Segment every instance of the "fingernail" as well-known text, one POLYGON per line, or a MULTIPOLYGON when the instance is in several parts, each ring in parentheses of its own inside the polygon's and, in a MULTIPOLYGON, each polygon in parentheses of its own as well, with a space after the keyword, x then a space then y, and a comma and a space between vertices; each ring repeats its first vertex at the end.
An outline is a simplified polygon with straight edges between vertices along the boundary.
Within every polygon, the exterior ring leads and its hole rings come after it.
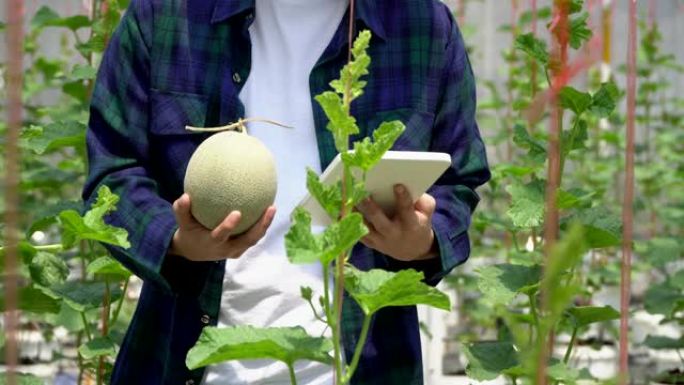
POLYGON ((395 187, 395 191, 399 194, 403 194, 405 191, 405 189, 403 185, 396 185, 395 187))

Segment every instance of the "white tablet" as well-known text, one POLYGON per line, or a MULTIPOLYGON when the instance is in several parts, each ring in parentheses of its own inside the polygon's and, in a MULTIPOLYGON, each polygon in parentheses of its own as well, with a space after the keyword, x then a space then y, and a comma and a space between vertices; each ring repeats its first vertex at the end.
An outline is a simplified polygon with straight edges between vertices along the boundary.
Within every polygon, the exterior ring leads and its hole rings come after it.
MULTIPOLYGON (((395 206, 394 184, 404 184, 415 201, 430 188, 451 164, 451 157, 448 153, 400 151, 388 151, 376 165, 366 175, 366 189, 372 197, 383 209, 388 216, 393 214, 395 206)), ((299 203, 312 214, 312 225, 324 226, 330 224, 330 218, 326 212, 312 196, 308 195, 299 203)), ((321 175, 320 179, 324 184, 329 185, 336 183, 340 180, 343 170, 343 165, 339 153, 321 175)), ((354 172, 359 171, 356 177, 360 177, 360 170, 354 168, 354 172)))

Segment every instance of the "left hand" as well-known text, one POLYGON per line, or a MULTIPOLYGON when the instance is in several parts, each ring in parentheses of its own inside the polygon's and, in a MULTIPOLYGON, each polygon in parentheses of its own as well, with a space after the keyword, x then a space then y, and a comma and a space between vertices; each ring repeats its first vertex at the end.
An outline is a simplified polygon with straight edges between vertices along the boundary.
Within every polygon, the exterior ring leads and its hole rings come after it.
POLYGON ((388 218, 379 205, 370 198, 366 199, 357 206, 357 210, 364 216, 364 221, 370 232, 360 241, 365 245, 395 259, 403 261, 423 260, 433 258, 438 255, 437 244, 432 226, 432 218, 436 205, 435 199, 427 193, 422 195, 414 204, 411 195, 403 185, 396 185, 394 189, 396 202, 395 214, 392 218, 388 218))

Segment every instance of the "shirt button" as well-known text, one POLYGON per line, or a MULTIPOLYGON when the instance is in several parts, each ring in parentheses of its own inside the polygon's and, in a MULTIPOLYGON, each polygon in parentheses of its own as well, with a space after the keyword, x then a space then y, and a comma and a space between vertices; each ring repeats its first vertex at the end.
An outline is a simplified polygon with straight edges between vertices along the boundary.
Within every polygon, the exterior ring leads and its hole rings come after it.
POLYGON ((195 381, 191 379, 190 379, 186 381, 185 384, 186 385, 195 385, 195 381))
POLYGON ((235 83, 241 83, 242 80, 240 74, 237 72, 235 72, 232 77, 232 78, 235 83))
POLYGON ((201 322, 206 325, 209 324, 210 320, 210 317, 207 315, 205 314, 201 316, 201 322))

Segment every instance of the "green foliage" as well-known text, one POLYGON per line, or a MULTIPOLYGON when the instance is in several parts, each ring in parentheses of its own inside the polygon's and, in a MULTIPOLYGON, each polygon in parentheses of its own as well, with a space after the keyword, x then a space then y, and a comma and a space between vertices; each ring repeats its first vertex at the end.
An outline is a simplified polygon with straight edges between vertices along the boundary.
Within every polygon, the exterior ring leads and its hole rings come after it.
POLYGON ((87 342, 80 346, 78 350, 81 357, 88 360, 102 356, 114 356, 116 353, 117 346, 110 338, 106 337, 99 337, 91 340, 87 342))
POLYGON ((505 305, 511 303, 518 294, 534 294, 538 289, 541 276, 541 265, 535 265, 529 266, 510 264, 498 264, 482 267, 479 271, 478 287, 482 292, 486 299, 495 304, 505 305))
POLYGON ((535 180, 527 184, 513 184, 506 187, 506 191, 511 195, 511 205, 507 213, 513 222, 514 226, 523 228, 536 227, 540 226, 543 222, 544 216, 544 188, 542 180, 535 180))
MULTIPOLYGON (((55 298, 63 300, 66 305, 79 312, 82 312, 100 307, 107 288, 105 282, 90 282, 68 281, 63 283, 51 286, 48 288, 44 289, 47 294, 55 298)), ((114 287, 109 290, 109 296, 112 301, 118 300, 123 294, 120 288, 114 287)))
MULTIPOLYGON (((16 373, 16 378, 17 380, 16 385, 44 385, 44 381, 40 378, 32 374, 16 373)), ((7 376, 5 372, 0 373, 0 385, 7 385, 8 383, 7 376)))
POLYGON ((392 146, 406 128, 401 121, 393 121, 391 122, 383 122, 373 133, 373 142, 367 137, 361 141, 354 143, 354 148, 353 152, 343 152, 341 156, 345 164, 351 167, 356 167, 361 169, 365 172, 372 168, 392 146))
POLYGON ((38 252, 32 259, 29 265, 30 276, 34 283, 44 286, 50 286, 63 283, 66 279, 69 273, 69 268, 64 260, 53 254, 45 252, 38 252))
POLYGON ((62 242, 65 248, 70 248, 77 242, 81 240, 93 240, 125 248, 131 247, 128 241, 128 235, 126 230, 109 225, 105 223, 104 218, 107 214, 115 210, 119 197, 111 192, 107 186, 101 186, 98 192, 97 199, 89 211, 82 216, 77 212, 73 210, 68 210, 64 211, 59 214, 59 219, 62 226, 62 242))
POLYGON ((520 50, 524 52, 528 55, 542 64, 547 65, 549 61, 549 55, 547 51, 547 47, 546 42, 536 37, 531 33, 519 35, 515 42, 515 47, 520 50))
POLYGON ((464 353, 468 360, 468 365, 466 369, 466 374, 471 378, 478 381, 486 381, 495 379, 501 374, 518 367, 519 363, 518 356, 514 345, 510 342, 488 341, 482 341, 464 345, 464 353))
POLYGON ((204 327, 196 345, 189 351, 186 361, 188 368, 193 369, 229 360, 247 360, 268 358, 283 362, 291 367, 297 360, 309 360, 329 364, 333 361, 328 352, 333 348, 330 339, 309 336, 302 327, 257 328, 250 326, 236 326, 224 328, 204 327))
POLYGON ((368 271, 361 271, 349 265, 345 269, 345 288, 359 305, 366 316, 370 316, 384 307, 393 306, 408 306, 420 304, 428 305, 445 310, 450 310, 450 303, 448 298, 445 294, 423 282, 423 273, 410 269, 404 270, 394 273, 378 269, 372 269, 368 271))

